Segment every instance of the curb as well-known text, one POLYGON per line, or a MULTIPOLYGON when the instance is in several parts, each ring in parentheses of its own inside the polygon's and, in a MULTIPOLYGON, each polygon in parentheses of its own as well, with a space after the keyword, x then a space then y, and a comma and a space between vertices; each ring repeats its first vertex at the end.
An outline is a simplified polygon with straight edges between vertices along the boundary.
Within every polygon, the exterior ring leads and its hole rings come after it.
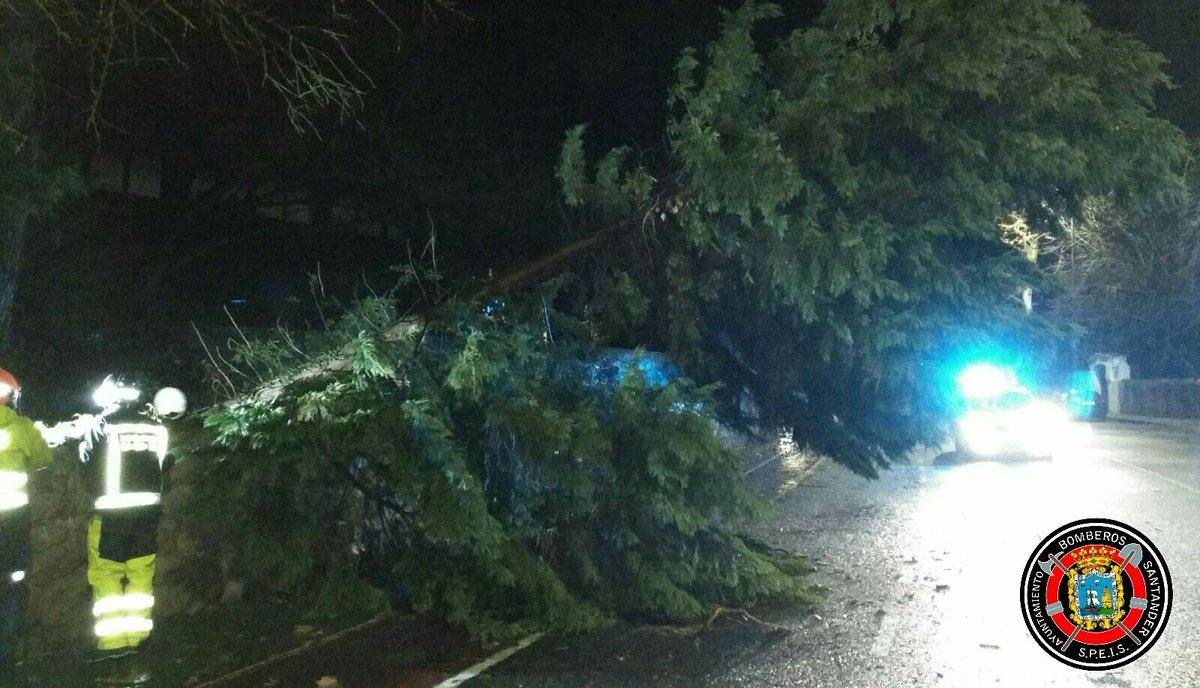
POLYGON ((1110 416, 1108 420, 1118 422, 1142 424, 1150 424, 1184 430, 1195 431, 1200 431, 1200 419, 1190 418, 1167 418, 1147 416, 1125 415, 1120 415, 1116 416, 1110 416))

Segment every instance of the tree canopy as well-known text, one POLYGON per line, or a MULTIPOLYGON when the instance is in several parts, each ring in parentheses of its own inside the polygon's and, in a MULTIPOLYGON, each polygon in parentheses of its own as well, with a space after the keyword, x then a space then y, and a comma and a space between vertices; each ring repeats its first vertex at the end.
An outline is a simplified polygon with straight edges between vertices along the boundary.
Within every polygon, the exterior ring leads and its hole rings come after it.
MULTIPOLYGON (((245 243, 280 230, 260 215, 311 193, 307 179, 297 184, 298 170, 311 167, 315 144, 360 124, 383 73, 404 62, 401 48, 415 41, 430 12, 446 9, 440 1, 338 3, 168 2, 64 0, 0 2, 0 199, 4 199, 4 242, 0 257, 0 347, 31 385, 29 401, 43 409, 66 406, 55 392, 102 373, 95 364, 143 369, 195 380, 189 319, 211 323, 228 291, 243 290, 249 271, 239 268, 207 279, 209 260, 244 254, 245 243), (106 176, 119 187, 129 179, 131 168, 154 180, 152 196, 133 197, 96 184, 106 176)), ((327 164, 323 181, 334 175, 327 164)))
POLYGON ((1146 200, 1177 188, 1187 142, 1173 125, 1153 115, 1153 93, 1164 80, 1161 58, 1127 36, 1095 28, 1079 3, 1023 0, 989 2, 832 0, 812 25, 780 32, 778 6, 752 2, 725 16, 720 35, 703 50, 685 52, 678 61, 664 153, 625 147, 590 155, 583 126, 569 130, 558 168, 573 243, 518 279, 471 284, 466 296, 422 300, 417 318, 402 306, 411 289, 444 296, 433 265, 408 265, 401 290, 361 302, 311 337, 237 338, 230 356, 213 355, 213 377, 229 398, 206 417, 218 440, 206 465, 214 491, 245 503, 205 522, 249 534, 245 554, 263 579, 295 586, 344 571, 345 542, 367 532, 386 534, 385 543, 368 548, 416 606, 467 621, 486 634, 538 627, 577 628, 615 617, 693 619, 714 605, 805 597, 801 563, 746 538, 754 510, 739 465, 716 441, 712 421, 794 431, 797 439, 868 475, 922 441, 941 439, 940 385, 945 362, 974 347, 1002 345, 1034 357, 1048 350, 1060 325, 1022 306, 1022 290, 1048 284, 1041 267, 1006 240, 1000 224, 1017 213, 1036 231, 1059 232, 1056 220, 1093 195, 1146 200), (667 351, 690 378, 659 388, 635 373, 613 390, 590 385, 586 363, 610 345, 667 351), (327 558, 295 559, 263 542, 325 542, 327 558))
POLYGON ((677 111, 668 128, 671 160, 660 168, 633 167, 622 177, 615 172, 624 153, 618 148, 585 173, 579 129, 569 134, 560 171, 568 201, 640 209, 656 203, 636 251, 608 255, 596 269, 633 275, 632 286, 649 301, 649 317, 640 332, 690 363, 698 379, 718 381, 730 410, 747 391, 771 423, 795 428, 800 437, 866 473, 920 441, 939 437, 939 366, 960 350, 988 342, 1037 355, 1055 325, 1023 312, 1019 296, 1023 285, 1045 283, 1038 269, 1004 241, 998 224, 1013 212, 1054 234, 1056 215, 1073 213, 1090 193, 1144 200, 1176 191, 1187 144, 1177 127, 1153 114, 1154 89, 1165 82, 1161 57, 1126 35, 1095 28, 1081 4, 1016 0, 981 4, 941 1, 828 3, 816 24, 774 40, 756 40, 756 31, 782 14, 774 5, 750 3, 728 16, 720 38, 703 51, 683 54, 671 96, 677 111))
POLYGON ((1086 352, 1114 352, 1126 355, 1138 377, 1200 377, 1200 282, 1200 206, 1193 177, 1187 193, 1165 201, 1126 208, 1117 204, 1111 196, 1088 198, 1079 216, 1064 218, 1063 232, 1052 248, 1053 268, 1063 287, 1050 304, 1056 316, 1081 326, 1086 352))

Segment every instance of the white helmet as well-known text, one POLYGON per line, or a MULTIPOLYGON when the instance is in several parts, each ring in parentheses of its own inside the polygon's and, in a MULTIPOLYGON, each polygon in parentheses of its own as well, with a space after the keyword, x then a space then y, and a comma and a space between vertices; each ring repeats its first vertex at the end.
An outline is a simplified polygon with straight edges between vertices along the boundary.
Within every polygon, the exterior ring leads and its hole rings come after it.
POLYGON ((158 416, 166 418, 177 418, 183 415, 187 408, 186 395, 180 390, 173 387, 164 387, 157 392, 153 399, 153 407, 158 416))

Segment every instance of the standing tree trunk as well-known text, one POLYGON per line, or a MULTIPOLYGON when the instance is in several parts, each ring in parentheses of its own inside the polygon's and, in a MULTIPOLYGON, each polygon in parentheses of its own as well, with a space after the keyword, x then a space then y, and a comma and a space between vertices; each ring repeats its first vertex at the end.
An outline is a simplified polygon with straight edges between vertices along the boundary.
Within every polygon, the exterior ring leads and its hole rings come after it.
POLYGON ((26 209, 19 207, 6 211, 3 221, 2 261, 0 261, 0 352, 7 352, 11 350, 11 340, 10 335, 13 310, 16 298, 24 245, 25 231, 29 221, 29 213, 26 209))
POLYGON ((35 130, 40 93, 37 83, 42 73, 41 29, 33 19, 32 12, 9 12, 0 18, 0 243, 0 353, 11 350, 10 331, 25 243, 25 234, 31 218, 41 202, 53 198, 49 179, 39 176, 39 147, 35 130))

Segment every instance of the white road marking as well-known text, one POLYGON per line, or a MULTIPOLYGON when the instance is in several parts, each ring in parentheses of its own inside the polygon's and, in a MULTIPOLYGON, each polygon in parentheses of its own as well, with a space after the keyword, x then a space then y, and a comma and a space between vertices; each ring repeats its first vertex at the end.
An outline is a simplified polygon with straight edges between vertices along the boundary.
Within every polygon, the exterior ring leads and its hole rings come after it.
POLYGON ((361 630, 380 623, 389 618, 390 614, 384 613, 362 623, 314 640, 308 641, 297 647, 228 673, 195 686, 195 688, 210 688, 266 667, 288 658, 298 655, 340 639, 361 630))
POLYGON ((433 688, 455 688, 476 677, 487 670, 500 663, 539 640, 544 634, 539 632, 525 638, 514 645, 500 651, 455 675, 437 684, 433 688))
POLYGON ((772 463, 779 461, 780 457, 776 455, 748 469, 744 470, 743 475, 749 475, 772 463))
POLYGON ((1200 494, 1200 488, 1182 482, 1161 474, 1157 472, 1135 464, 1112 457, 1108 457, 1110 461, 1147 473, 1159 479, 1170 483, 1196 494, 1200 494))

